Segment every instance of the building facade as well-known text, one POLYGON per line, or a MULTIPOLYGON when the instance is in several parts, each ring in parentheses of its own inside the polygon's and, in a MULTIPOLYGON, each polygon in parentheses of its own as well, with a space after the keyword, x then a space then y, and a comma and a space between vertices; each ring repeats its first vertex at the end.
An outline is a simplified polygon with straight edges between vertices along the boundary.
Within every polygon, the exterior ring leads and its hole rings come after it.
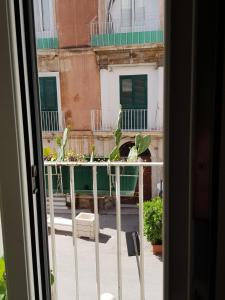
MULTIPOLYGON (((122 106, 122 124, 123 136, 120 148, 124 151, 131 146, 137 133, 150 134, 152 139, 148 154, 144 159, 155 161, 162 161, 163 157, 163 59, 164 55, 163 32, 163 0, 86 0, 82 1, 74 0, 67 1, 51 0, 37 0, 35 4, 35 14, 39 79, 43 136, 43 146, 54 146, 54 138, 62 132, 65 126, 71 127, 68 147, 79 153, 90 154, 93 144, 97 155, 107 157, 114 145, 113 131, 116 127, 119 110, 122 106)), ((157 194, 157 184, 162 178, 161 171, 151 170, 152 190, 152 195, 157 194)))

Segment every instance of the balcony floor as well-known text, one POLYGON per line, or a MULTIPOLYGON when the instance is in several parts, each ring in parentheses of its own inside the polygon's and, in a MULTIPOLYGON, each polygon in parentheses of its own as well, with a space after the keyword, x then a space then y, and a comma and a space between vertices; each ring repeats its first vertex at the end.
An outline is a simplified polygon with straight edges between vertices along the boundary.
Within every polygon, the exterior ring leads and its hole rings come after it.
MULTIPOLYGON (((116 246, 116 228, 115 209, 104 211, 100 213, 100 251, 101 285, 101 293, 109 292, 117 296, 117 269, 116 246)), ((139 284, 137 266, 135 257, 128 257, 125 236, 126 231, 138 231, 138 211, 136 207, 122 207, 122 262, 123 284, 123 300, 139 300, 139 284)), ((58 278, 58 300, 68 300, 75 299, 75 284, 73 247, 71 235, 65 235, 65 231, 56 235, 57 270, 58 278)), ((95 270, 95 243, 86 239, 78 239, 79 280, 80 290, 80 300, 89 300, 96 299, 95 270)), ((163 300, 163 264, 160 258, 152 254, 151 248, 150 244, 145 241, 145 285, 146 295, 145 300, 163 300)), ((70 212, 67 208, 63 208, 63 203, 60 204, 58 214, 56 206, 56 217, 62 217, 71 220, 70 212)))

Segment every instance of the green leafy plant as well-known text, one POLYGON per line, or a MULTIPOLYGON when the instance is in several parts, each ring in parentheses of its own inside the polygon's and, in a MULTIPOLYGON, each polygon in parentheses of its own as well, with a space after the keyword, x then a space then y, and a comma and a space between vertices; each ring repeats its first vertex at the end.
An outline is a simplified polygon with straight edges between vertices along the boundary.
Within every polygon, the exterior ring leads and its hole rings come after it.
POLYGON ((87 161, 85 155, 74 152, 76 151, 70 150, 66 152, 64 157, 64 161, 79 162, 77 161, 82 162, 83 162, 87 161))
POLYGON ((162 243, 162 229, 163 213, 163 209, 162 198, 158 197, 156 197, 152 199, 152 200, 144 202, 144 233, 148 241, 152 243, 154 245, 161 245, 162 243))
POLYGON ((55 150, 50 147, 46 147, 44 148, 43 149, 43 157, 45 161, 56 161, 57 157, 57 154, 55 150))
POLYGON ((8 299, 7 292, 6 278, 5 265, 5 261, 3 257, 1 258, 0 259, 0 300, 6 300, 8 299))
POLYGON ((62 137, 58 135, 59 136, 56 136, 55 140, 55 144, 59 147, 61 147, 62 143, 62 137))

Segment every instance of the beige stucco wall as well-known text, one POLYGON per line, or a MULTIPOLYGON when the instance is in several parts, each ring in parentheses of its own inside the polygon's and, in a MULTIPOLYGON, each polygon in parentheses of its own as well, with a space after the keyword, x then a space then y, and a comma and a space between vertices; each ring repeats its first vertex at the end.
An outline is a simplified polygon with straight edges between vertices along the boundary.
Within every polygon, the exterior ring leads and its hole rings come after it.
POLYGON ((39 72, 59 72, 60 82, 60 98, 62 111, 65 115, 66 125, 70 127, 73 130, 78 130, 85 131, 91 129, 91 110, 96 109, 100 109, 100 82, 98 66, 97 66, 95 54, 91 51, 62 51, 47 52, 41 52, 38 56, 38 66, 39 72))
POLYGON ((57 29, 59 41, 59 48, 88 46, 90 42, 90 22, 96 18, 98 14, 98 0, 56 0, 56 15, 57 29))

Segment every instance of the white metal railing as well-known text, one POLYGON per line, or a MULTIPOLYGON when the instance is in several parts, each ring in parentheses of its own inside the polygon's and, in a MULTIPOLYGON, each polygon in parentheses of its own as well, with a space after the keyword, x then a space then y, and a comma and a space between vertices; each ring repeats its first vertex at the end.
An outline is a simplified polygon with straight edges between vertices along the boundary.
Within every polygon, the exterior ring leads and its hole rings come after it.
POLYGON ((55 131, 63 131, 65 127, 65 120, 64 113, 60 111, 41 111, 41 119, 42 131, 48 132, 55 131))
POLYGON ((138 175, 139 181, 139 227, 140 249, 140 299, 145 300, 144 267, 144 237, 143 214, 143 167, 159 167, 164 164, 161 162, 88 162, 83 163, 79 162, 64 162, 60 163, 54 162, 45 162, 45 167, 47 167, 48 187, 48 191, 50 214, 51 238, 51 248, 52 266, 55 279, 53 288, 54 292, 54 300, 58 300, 58 282, 56 250, 54 215, 53 184, 52 171, 58 166, 68 166, 70 170, 70 191, 71 199, 75 199, 71 203, 72 230, 75 265, 75 285, 76 289, 74 299, 79 300, 79 279, 78 258, 75 215, 76 217, 76 192, 75 188, 76 184, 74 181, 74 175, 78 166, 88 167, 92 167, 93 177, 93 196, 95 220, 95 245, 96 279, 96 299, 100 300, 101 294, 101 281, 100 266, 99 243, 99 223, 98 200, 97 177, 97 168, 104 166, 108 168, 114 166, 116 170, 115 174, 116 188, 116 212, 117 246, 117 299, 122 300, 122 291, 123 287, 122 282, 122 272, 121 249, 121 206, 120 183, 120 167, 129 166, 138 167, 139 171, 138 175))
POLYGON ((150 16, 146 19, 149 21, 143 21, 143 23, 141 24, 134 24, 136 23, 129 25, 131 26, 124 25, 124 22, 120 19, 114 19, 113 21, 103 22, 91 22, 90 25, 90 33, 91 37, 101 34, 123 33, 134 32, 140 32, 149 31, 160 30, 160 20, 159 16, 150 16))
POLYGON ((57 34, 56 30, 49 30, 47 31, 37 31, 35 32, 36 38, 36 45, 38 49, 57 49, 58 47, 58 41, 57 34))
MULTIPOLYGON (((153 118, 151 116, 151 111, 147 109, 122 109, 121 127, 122 131, 162 131, 162 124, 160 124, 159 115, 153 118)), ((92 131, 96 132, 101 131, 112 131, 116 129, 118 120, 118 112, 111 110, 106 110, 91 110, 91 127, 92 131)))

